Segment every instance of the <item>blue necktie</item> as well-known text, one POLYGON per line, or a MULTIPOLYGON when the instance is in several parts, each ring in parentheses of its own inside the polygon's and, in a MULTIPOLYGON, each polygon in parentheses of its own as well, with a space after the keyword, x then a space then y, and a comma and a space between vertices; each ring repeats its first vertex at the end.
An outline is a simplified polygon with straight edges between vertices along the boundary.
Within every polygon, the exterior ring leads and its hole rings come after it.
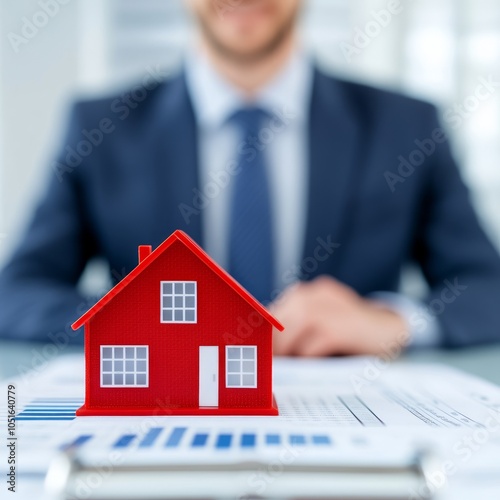
POLYGON ((274 277, 272 220, 270 192, 265 159, 267 143, 260 141, 259 136, 268 114, 259 108, 248 108, 235 112, 230 121, 238 126, 240 134, 236 160, 238 167, 234 180, 230 208, 229 245, 229 273, 261 302, 268 303, 271 298, 274 277))

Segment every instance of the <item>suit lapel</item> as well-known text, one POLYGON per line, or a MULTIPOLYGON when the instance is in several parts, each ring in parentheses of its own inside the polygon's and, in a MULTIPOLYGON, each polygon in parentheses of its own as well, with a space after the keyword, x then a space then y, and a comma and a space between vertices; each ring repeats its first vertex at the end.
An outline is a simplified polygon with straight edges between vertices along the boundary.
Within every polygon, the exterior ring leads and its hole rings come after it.
MULTIPOLYGON (((306 234, 303 258, 316 258, 318 268, 308 278, 329 272, 334 273, 339 259, 334 257, 326 259, 321 262, 315 256, 315 249, 323 242, 333 242, 340 246, 335 252, 339 253, 346 242, 342 240, 343 227, 348 219, 350 194, 357 167, 357 155, 359 147, 359 130, 354 118, 354 113, 348 107, 347 101, 338 82, 316 70, 314 78, 310 116, 309 157, 309 195, 306 234)), ((326 251, 333 250, 331 245, 326 251)))

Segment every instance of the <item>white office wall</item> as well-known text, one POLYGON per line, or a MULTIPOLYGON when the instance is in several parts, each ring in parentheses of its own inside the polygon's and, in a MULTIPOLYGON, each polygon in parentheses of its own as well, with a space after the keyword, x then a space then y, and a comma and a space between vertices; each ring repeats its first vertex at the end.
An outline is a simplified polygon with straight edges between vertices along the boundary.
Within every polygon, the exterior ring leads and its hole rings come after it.
POLYGON ((457 48, 457 93, 455 102, 463 107, 468 115, 462 126, 456 129, 457 149, 463 161, 465 175, 474 192, 477 205, 488 228, 494 236, 496 241, 500 241, 500 2, 496 0, 459 0, 460 8, 457 14, 458 43, 457 48), (480 81, 491 81, 488 98, 476 108, 473 97, 477 92, 480 81))
POLYGON ((38 0, 1 0, 0 29, 0 123, 0 167, 0 232, 5 235, 0 241, 0 262, 5 258, 17 240, 20 231, 24 226, 45 179, 49 160, 59 139, 67 103, 71 98, 76 85, 77 9, 77 0, 69 0, 50 16, 44 13, 38 0))
MULTIPOLYGON (((3 141, 0 199, 0 233, 7 233, 7 237, 0 240, 0 262, 16 240, 16 236, 30 210, 60 133, 62 113, 74 89, 93 96, 123 86, 144 74, 149 66, 173 67, 177 64, 191 30, 180 0, 69 0, 39 33, 16 53, 7 39, 8 32, 20 32, 24 16, 30 18, 40 9, 39 0, 2 0, 0 22, 1 48, 0 77, 1 114, 0 145, 3 141)), ((500 79, 500 1, 492 0, 353 0, 308 0, 303 25, 304 38, 324 67, 348 77, 403 91, 438 103, 444 112, 456 105, 461 105, 474 95, 480 78, 500 79), (387 11, 395 4, 397 13, 387 16, 387 11)), ((452 128, 456 152, 465 176, 473 188, 476 202, 488 230, 500 245, 500 92, 495 88, 491 95, 458 126, 452 128)))

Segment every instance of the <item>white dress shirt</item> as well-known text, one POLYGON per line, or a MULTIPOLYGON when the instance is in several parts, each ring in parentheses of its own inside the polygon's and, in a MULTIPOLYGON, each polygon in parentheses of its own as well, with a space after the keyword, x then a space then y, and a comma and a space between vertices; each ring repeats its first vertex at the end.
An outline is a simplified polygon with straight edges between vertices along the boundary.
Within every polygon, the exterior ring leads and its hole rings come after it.
MULTIPOLYGON (((259 107, 283 119, 282 127, 267 130, 264 154, 266 154, 271 197, 273 201, 273 230, 275 237, 275 272, 274 281, 277 292, 288 286, 291 272, 301 261, 305 235, 308 198, 308 119, 312 93, 313 67, 311 60, 301 51, 297 50, 276 77, 259 91, 250 103, 243 93, 220 75, 199 51, 192 50, 185 60, 185 74, 197 121, 199 137, 200 191, 205 201, 202 217, 205 250, 222 267, 227 268, 229 241, 229 217, 231 194, 234 176, 231 172, 237 157, 238 146, 242 141, 237 126, 227 120, 235 111, 250 105, 259 107)), ((377 293, 374 297, 403 316, 410 326, 412 316, 419 314, 423 305, 395 293, 377 293)), ((412 345, 435 345, 439 338, 438 322, 433 317, 427 324, 425 331, 412 331, 412 345)))

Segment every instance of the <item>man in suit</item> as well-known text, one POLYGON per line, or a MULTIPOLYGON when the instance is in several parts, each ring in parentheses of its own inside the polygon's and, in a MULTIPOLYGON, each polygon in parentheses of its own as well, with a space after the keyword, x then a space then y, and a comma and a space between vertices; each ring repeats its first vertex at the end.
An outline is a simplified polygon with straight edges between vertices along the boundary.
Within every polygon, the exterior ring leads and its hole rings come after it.
POLYGON ((179 75, 160 83, 149 77, 131 92, 110 98, 75 104, 61 155, 54 164, 52 180, 25 236, 0 276, 0 332, 3 337, 46 340, 65 336, 78 343, 83 335, 72 336, 69 326, 90 304, 77 292, 78 281, 88 261, 95 256, 105 256, 116 279, 135 268, 138 244, 159 244, 175 229, 184 229, 258 298, 268 303, 287 331, 275 336, 275 353, 287 355, 380 354, 399 345, 460 347, 500 340, 500 258, 480 227, 432 106, 403 96, 336 79, 319 71, 297 41, 297 22, 302 0, 225 1, 191 0, 186 2, 199 27, 195 48, 189 54, 179 75), (431 290, 425 305, 398 294, 401 269, 410 260, 419 264, 431 290))

